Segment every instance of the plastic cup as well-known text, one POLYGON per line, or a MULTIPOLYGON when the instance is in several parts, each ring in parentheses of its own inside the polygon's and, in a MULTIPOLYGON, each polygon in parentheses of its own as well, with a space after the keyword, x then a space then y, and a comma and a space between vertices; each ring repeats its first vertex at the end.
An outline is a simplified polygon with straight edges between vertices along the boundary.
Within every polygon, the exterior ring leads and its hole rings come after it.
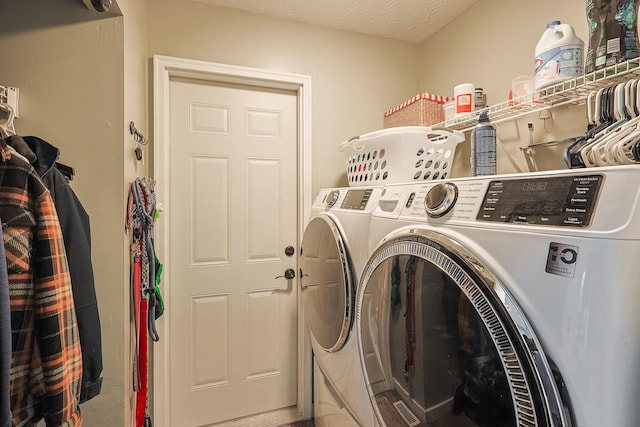
POLYGON ((514 106, 521 105, 532 105, 534 100, 533 98, 534 90, 534 77, 527 75, 515 77, 512 81, 512 85, 511 89, 512 97, 512 103, 514 106))

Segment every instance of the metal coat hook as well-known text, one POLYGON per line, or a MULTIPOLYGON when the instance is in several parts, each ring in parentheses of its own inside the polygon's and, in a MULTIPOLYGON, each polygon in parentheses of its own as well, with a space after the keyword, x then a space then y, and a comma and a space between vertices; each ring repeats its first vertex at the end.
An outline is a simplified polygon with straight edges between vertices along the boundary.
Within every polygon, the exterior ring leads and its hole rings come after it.
POLYGON ((132 120, 129 124, 129 128, 130 132, 133 136, 134 139, 138 144, 143 145, 147 145, 149 141, 145 138, 143 134, 136 128, 134 123, 132 120))

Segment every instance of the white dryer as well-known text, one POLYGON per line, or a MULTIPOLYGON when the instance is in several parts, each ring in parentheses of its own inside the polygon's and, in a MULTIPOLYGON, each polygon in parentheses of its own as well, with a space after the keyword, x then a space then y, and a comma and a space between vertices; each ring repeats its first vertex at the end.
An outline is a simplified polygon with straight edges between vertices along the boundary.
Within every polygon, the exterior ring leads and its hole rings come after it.
POLYGON ((336 427, 375 426, 376 420, 366 389, 355 336, 353 331, 355 302, 358 281, 368 258, 368 235, 372 209, 376 207, 381 188, 358 188, 322 189, 314 201, 311 218, 305 229, 300 254, 300 278, 304 314, 308 323, 314 354, 314 420, 317 427, 327 426, 336 427))
POLYGON ((380 425, 448 427, 574 426, 589 427, 637 425, 640 418, 640 291, 636 264, 640 258, 640 169, 636 166, 617 167, 484 177, 385 187, 371 218, 370 258, 362 274, 356 305, 356 326, 361 359, 371 402, 380 425))

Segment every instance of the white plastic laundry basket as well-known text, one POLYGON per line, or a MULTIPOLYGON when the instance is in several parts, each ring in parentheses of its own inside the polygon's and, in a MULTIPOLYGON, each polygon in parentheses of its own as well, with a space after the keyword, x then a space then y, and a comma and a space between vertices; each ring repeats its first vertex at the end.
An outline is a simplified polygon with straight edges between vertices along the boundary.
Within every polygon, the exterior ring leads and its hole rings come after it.
POLYGON ((408 126, 385 129, 362 135, 351 139, 340 144, 339 149, 345 154, 347 162, 347 173, 349 185, 355 187, 360 186, 381 185, 410 182, 422 180, 435 180, 448 178, 457 145, 465 139, 464 134, 460 131, 443 128, 436 128, 417 126, 408 126))

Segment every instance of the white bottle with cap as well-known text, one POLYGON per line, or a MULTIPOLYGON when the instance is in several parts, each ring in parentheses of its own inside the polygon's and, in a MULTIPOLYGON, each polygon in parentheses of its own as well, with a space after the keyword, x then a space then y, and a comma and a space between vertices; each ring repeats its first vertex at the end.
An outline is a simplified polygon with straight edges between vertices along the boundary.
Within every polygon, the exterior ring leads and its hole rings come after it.
POLYGON ((578 77, 584 75, 584 43, 580 38, 576 36, 574 29, 568 24, 563 24, 559 21, 552 21, 547 24, 546 29, 537 44, 535 50, 535 89, 538 90, 569 79, 578 77))

